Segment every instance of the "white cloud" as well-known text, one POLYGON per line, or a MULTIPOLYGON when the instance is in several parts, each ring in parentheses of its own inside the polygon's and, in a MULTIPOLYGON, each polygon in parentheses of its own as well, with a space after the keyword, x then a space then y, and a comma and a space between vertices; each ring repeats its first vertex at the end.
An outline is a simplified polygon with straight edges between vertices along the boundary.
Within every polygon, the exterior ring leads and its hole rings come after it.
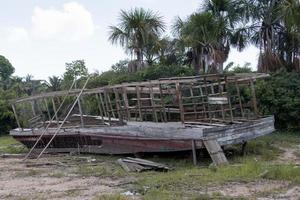
POLYGON ((64 3, 62 11, 54 8, 44 9, 39 7, 35 7, 34 12, 32 18, 32 34, 35 38, 44 39, 56 39, 66 41, 76 41, 91 36, 94 32, 96 27, 93 21, 91 13, 83 6, 76 2, 64 3))
POLYGON ((8 28, 3 28, 0 30, 0 34, 1 40, 2 42, 6 41, 10 43, 14 43, 27 40, 29 37, 28 32, 25 28, 21 27, 6 27, 8 28))

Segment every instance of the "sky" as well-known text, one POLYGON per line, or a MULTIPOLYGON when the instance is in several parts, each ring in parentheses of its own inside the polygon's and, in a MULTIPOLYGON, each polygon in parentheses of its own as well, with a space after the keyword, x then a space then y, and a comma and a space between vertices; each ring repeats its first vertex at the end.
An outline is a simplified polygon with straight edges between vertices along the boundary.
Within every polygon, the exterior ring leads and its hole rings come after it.
MULTIPOLYGON (((136 7, 141 7, 152 10, 159 13, 163 17, 167 27, 166 35, 170 35, 170 28, 176 16, 179 16, 184 19, 192 13, 198 10, 201 4, 201 0, 113 0, 106 1, 102 0, 79 0, 75 1, 57 0, 29 0, 23 1, 17 0, 1 1, 0 16, 0 55, 6 56, 15 68, 15 75, 24 77, 28 74, 33 75, 37 79, 46 79, 52 75, 61 76, 65 70, 65 63, 80 59, 84 59, 90 72, 98 71, 101 72, 109 70, 112 65, 120 60, 129 59, 129 56, 124 53, 124 49, 119 46, 113 45, 108 41, 109 31, 109 25, 117 25, 120 9, 129 10, 136 7)), ((253 69, 257 66, 258 51, 254 46, 250 46, 240 53, 233 49, 231 51, 227 63, 232 62, 242 65, 247 62, 250 62, 253 69)))

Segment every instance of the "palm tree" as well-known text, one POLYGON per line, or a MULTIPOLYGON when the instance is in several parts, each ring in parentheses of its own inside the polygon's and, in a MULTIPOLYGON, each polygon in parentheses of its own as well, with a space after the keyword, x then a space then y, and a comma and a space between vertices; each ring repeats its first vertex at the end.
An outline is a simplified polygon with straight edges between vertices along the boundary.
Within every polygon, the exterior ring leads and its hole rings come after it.
POLYGON ((299 40, 300 36, 299 26, 300 22, 300 4, 298 0, 248 0, 248 4, 251 9, 251 16, 250 20, 253 22, 252 29, 251 40, 260 50, 260 54, 258 66, 258 71, 265 72, 275 71, 279 68, 285 66, 290 66, 291 69, 296 69, 298 63, 298 70, 300 70, 299 65, 299 52, 300 44, 299 40))
POLYGON ((219 72, 223 72, 223 63, 227 60, 231 46, 236 47, 240 52, 246 47, 247 43, 248 36, 249 38, 248 28, 245 23, 249 17, 249 10, 248 13, 246 8, 245 10, 245 4, 244 0, 238 0, 240 1, 232 0, 205 0, 201 8, 202 12, 206 12, 211 13, 216 20, 217 20, 220 27, 219 31, 218 44, 217 48, 215 48, 216 56, 214 60, 212 65, 217 68, 219 72))
POLYGON ((120 23, 116 26, 110 26, 110 33, 109 40, 114 44, 118 44, 125 48, 126 52, 132 54, 136 55, 137 60, 142 67, 143 62, 144 48, 149 42, 155 38, 159 38, 161 32, 165 30, 165 25, 162 18, 159 14, 154 12, 150 10, 145 10, 142 8, 136 8, 129 11, 121 10, 120 15, 120 23))
POLYGON ((216 59, 216 51, 219 47, 218 39, 220 38, 221 30, 223 29, 222 25, 214 18, 212 14, 207 12, 201 13, 195 13, 190 16, 187 21, 183 21, 179 17, 176 22, 173 26, 173 31, 179 36, 179 40, 184 43, 185 46, 189 48, 188 55, 190 59, 190 63, 194 66, 196 73, 202 72, 206 73, 210 70, 209 66, 212 61, 216 59))
POLYGON ((49 77, 49 81, 47 82, 48 88, 52 91, 57 91, 61 89, 62 79, 57 76, 51 76, 53 77, 49 77))

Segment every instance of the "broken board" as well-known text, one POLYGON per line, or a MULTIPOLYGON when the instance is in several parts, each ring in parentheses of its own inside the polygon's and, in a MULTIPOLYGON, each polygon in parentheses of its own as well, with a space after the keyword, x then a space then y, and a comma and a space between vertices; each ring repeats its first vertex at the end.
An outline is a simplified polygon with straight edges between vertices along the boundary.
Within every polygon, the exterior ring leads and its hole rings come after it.
POLYGON ((228 164, 227 158, 226 157, 221 147, 217 141, 213 139, 209 139, 211 140, 204 140, 203 142, 207 150, 216 166, 224 165, 228 164))

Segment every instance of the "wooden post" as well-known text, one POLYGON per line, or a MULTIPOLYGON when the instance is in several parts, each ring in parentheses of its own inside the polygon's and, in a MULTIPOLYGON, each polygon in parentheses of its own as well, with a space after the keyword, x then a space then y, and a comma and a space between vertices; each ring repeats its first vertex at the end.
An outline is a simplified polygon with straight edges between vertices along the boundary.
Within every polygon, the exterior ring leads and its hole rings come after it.
POLYGON ((52 123, 52 120, 50 112, 48 105, 48 103, 46 99, 43 99, 44 101, 47 112, 48 117, 49 119, 49 123, 52 123))
POLYGON ((104 101, 105 103, 108 116, 109 123, 111 124, 111 114, 109 110, 108 99, 107 95, 108 97, 106 90, 104 90, 104 101))
POLYGON ((156 106, 154 100, 153 88, 151 83, 150 82, 148 86, 149 88, 149 95, 152 108, 153 115, 156 123, 157 121, 158 123, 158 119, 156 111, 156 106))
POLYGON ((112 108, 112 104, 109 93, 108 92, 108 95, 106 91, 106 96, 109 108, 111 112, 113 118, 116 118, 113 107, 112 108))
POLYGON ((239 100, 239 104, 241 112, 242 117, 244 118, 244 114, 242 102, 240 92, 239 86, 236 79, 235 80, 235 85, 237 92, 237 93, 239 100))
POLYGON ((30 104, 31 102, 32 112, 35 117, 36 116, 35 105, 35 101, 31 101, 30 104))
POLYGON ((181 122, 184 123, 184 109, 182 103, 181 90, 179 82, 176 82, 176 94, 179 106, 180 112, 181 122))
POLYGON ((143 117, 141 109, 141 102, 140 98, 141 98, 140 92, 140 88, 141 87, 137 86, 136 87, 137 100, 139 113, 140 121, 143 121, 143 117))
POLYGON ((165 106, 165 102, 164 102, 162 89, 161 84, 159 84, 160 98, 163 111, 163 116, 164 120, 162 121, 167 122, 168 121, 167 118, 165 106))
MULTIPOLYGON (((219 77, 218 79, 218 89, 219 93, 223 98, 223 89, 221 85, 221 81, 219 77)), ((225 121, 225 115, 224 108, 223 104, 221 104, 222 116, 223 121, 225 121)))
POLYGON ((101 117, 102 122, 104 122, 104 116, 103 111, 101 107, 101 104, 100 99, 97 93, 95 95, 98 107, 101 117))
POLYGON ((51 98, 53 109, 55 117, 57 124, 58 126, 59 124, 59 119, 57 115, 57 111, 55 103, 54 98, 51 98))
POLYGON ((100 102, 105 116, 108 117, 107 109, 106 109, 104 101, 102 97, 102 95, 103 94, 99 93, 100 102))
POLYGON ((124 101, 124 103, 127 115, 127 119, 130 120, 131 116, 130 115, 129 105, 127 93, 126 87, 122 87, 122 92, 123 90, 122 94, 124 101))
POLYGON ((12 104, 12 109, 14 113, 17 124, 19 129, 21 129, 21 127, 18 117, 15 107, 15 106, 16 105, 12 104))
POLYGON ((257 118, 258 115, 259 117, 259 114, 257 106, 257 101, 256 97, 255 88, 254 84, 253 79, 250 79, 250 83, 252 96, 252 100, 254 112, 257 118))
POLYGON ((114 93, 115 95, 115 99, 116 107, 118 115, 119 121, 122 125, 123 123, 123 117, 121 112, 120 101, 119 94, 116 88, 113 88, 114 93))
POLYGON ((84 126, 84 122, 82 109, 81 104, 80 98, 81 99, 79 96, 78 101, 78 106, 80 115, 81 125, 82 129, 84 126))
POLYGON ((225 81, 226 91, 228 102, 230 113, 230 118, 232 123, 233 121, 233 114, 231 102, 231 98, 229 93, 228 90, 229 86, 228 85, 227 77, 225 75, 225 81))
POLYGON ((192 82, 189 86, 190 94, 192 99, 194 114, 195 112, 195 119, 197 119, 198 115, 197 116, 197 111, 195 103, 194 94, 192 86, 192 82))
POLYGON ((193 163, 196 167, 197 163, 197 159, 196 148, 196 144, 195 140, 192 140, 192 151, 193 159, 193 163))

